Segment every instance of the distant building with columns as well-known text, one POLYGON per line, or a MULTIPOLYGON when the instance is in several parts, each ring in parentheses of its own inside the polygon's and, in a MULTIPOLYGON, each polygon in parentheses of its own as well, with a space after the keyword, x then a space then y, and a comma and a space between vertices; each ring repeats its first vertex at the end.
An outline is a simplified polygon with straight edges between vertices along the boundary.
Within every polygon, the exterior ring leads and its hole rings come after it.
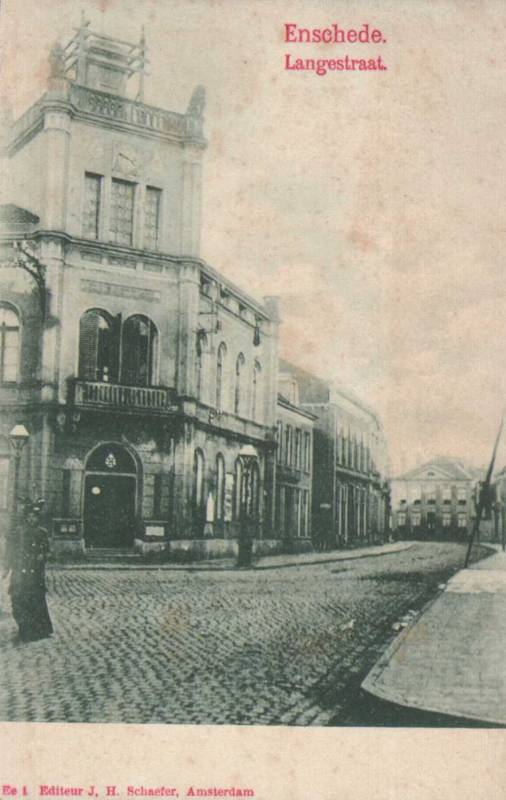
POLYGON ((204 89, 196 88, 183 114, 144 104, 145 41, 130 44, 94 33, 84 22, 68 48, 53 48, 47 92, 11 126, 3 116, 2 150, 8 169, 8 202, 0 210, 1 242, 0 301, 0 524, 7 527, 12 475, 7 432, 21 420, 31 435, 21 455, 19 493, 45 496, 56 553, 89 551, 99 548, 157 550, 166 547, 211 555, 236 552, 241 515, 247 502, 256 550, 263 553, 280 546, 274 523, 275 434, 277 419, 278 311, 275 299, 260 304, 200 258, 202 157, 207 146, 203 131, 204 89), (239 453, 248 444, 257 455, 246 471, 239 453))

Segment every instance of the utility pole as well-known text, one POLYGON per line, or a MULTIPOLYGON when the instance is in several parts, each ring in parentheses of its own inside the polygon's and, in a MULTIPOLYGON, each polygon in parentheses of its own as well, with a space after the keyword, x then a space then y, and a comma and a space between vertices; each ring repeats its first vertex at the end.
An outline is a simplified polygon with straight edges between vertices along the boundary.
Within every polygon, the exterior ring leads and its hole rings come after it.
MULTIPOLYGON (((475 540, 479 535, 479 531, 482 515, 489 497, 490 487, 492 475, 494 468, 497 451, 502 433, 504 421, 504 411, 503 413, 495 442, 490 463, 487 472, 486 477, 480 492, 476 511, 476 515, 469 542, 464 565, 464 569, 468 567, 473 545, 475 540)), ((503 549, 504 547, 504 531, 503 533, 503 549)))

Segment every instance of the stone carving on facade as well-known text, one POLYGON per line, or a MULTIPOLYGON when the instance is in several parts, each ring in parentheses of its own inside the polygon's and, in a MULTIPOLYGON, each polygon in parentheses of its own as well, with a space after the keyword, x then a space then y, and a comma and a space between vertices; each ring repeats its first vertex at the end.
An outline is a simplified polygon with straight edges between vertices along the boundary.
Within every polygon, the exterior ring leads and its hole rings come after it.
POLYGON ((140 154, 135 149, 130 146, 126 146, 122 144, 115 144, 113 156, 113 164, 112 168, 114 173, 120 173, 127 176, 139 176, 142 166, 140 154))

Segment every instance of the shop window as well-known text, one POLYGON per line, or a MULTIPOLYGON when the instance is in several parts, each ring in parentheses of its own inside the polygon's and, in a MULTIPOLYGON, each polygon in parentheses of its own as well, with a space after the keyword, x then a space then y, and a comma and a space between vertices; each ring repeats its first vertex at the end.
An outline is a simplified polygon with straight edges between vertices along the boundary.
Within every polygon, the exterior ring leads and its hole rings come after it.
POLYGON ((223 523, 225 510, 225 463, 223 455, 219 453, 216 459, 216 520, 223 523))
POLYGON ((260 472, 258 462, 254 461, 251 465, 248 472, 248 495, 247 512, 249 517, 253 519, 257 519, 259 514, 259 504, 260 472))
POLYGON ((235 465, 234 482, 234 516, 235 520, 240 520, 243 506, 243 469, 241 460, 237 457, 235 465))
POLYGON ((194 456, 193 508, 196 526, 198 533, 202 533, 205 521, 205 462, 203 453, 200 449, 196 449, 194 456))
POLYGON ((123 327, 122 342, 122 363, 121 378, 123 383, 133 385, 146 386, 154 383, 154 376, 157 340, 157 333, 153 322, 143 315, 134 315, 126 320, 123 327))
POLYGON ((449 513, 443 513, 442 518, 442 523, 443 527, 450 527, 451 525, 451 514, 449 513))
POLYGON ((8 383, 17 381, 18 375, 20 351, 20 330, 19 317, 16 311, 8 304, 0 304, 0 382, 8 383))

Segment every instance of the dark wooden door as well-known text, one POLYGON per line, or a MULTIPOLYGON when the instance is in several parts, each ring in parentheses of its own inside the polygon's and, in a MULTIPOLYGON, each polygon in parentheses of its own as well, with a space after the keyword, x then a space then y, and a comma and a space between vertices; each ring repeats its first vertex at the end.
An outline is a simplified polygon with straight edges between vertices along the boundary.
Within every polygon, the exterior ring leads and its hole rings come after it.
POLYGON ((84 521, 85 529, 85 542, 87 547, 129 547, 133 545, 135 524, 135 500, 136 480, 134 476, 90 474, 86 476, 85 487, 84 521))

